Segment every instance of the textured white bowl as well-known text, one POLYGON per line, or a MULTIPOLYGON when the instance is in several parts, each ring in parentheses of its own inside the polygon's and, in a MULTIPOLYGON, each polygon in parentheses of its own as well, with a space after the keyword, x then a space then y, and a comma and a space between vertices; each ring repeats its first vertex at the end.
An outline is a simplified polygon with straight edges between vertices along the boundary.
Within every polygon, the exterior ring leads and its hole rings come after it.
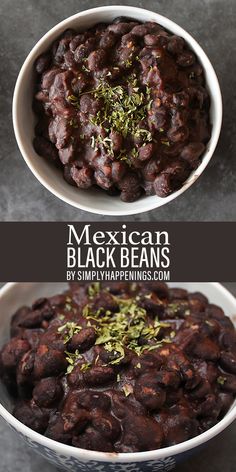
MULTIPOLYGON (((104 472, 162 472, 173 469, 176 463, 185 459, 192 452, 225 429, 236 417, 236 400, 229 411, 221 421, 207 431, 189 440, 173 446, 153 451, 134 453, 122 453, 118 454, 89 451, 62 444, 40 435, 23 424, 11 415, 11 401, 4 388, 0 384, 0 415, 13 430, 29 445, 51 462, 64 469, 73 472, 79 471, 104 472)), ((19 306, 32 303, 37 297, 48 296, 61 292, 67 285, 62 283, 8 283, 0 291, 0 311, 1 315, 0 332, 0 347, 8 339, 8 335, 10 317, 19 306)), ((183 287, 190 291, 199 291, 206 295, 212 303, 219 304, 236 325, 236 299, 223 287, 217 283, 171 283, 168 285, 183 287)))
POLYGON ((197 42, 183 29, 175 23, 156 13, 147 10, 129 6, 107 6, 84 11, 62 21, 41 38, 27 57, 20 72, 16 83, 13 100, 13 120, 15 135, 21 152, 27 164, 37 179, 50 191, 62 200, 76 207, 93 213, 118 216, 135 214, 148 211, 166 204, 180 195, 194 183, 204 170, 211 158, 216 147, 220 132, 222 119, 222 100, 218 81, 212 65, 204 52, 197 42), (119 196, 113 197, 98 189, 82 190, 69 185, 63 178, 62 172, 36 154, 32 145, 34 134, 35 117, 32 110, 33 86, 33 63, 39 55, 50 47, 51 43, 67 28, 74 28, 78 30, 83 30, 90 27, 99 22, 110 22, 117 16, 124 16, 143 21, 155 21, 176 35, 183 37, 197 56, 205 72, 206 82, 211 98, 211 111, 212 135, 202 159, 200 166, 192 172, 182 188, 165 198, 154 196, 145 196, 132 203, 121 202, 119 196))

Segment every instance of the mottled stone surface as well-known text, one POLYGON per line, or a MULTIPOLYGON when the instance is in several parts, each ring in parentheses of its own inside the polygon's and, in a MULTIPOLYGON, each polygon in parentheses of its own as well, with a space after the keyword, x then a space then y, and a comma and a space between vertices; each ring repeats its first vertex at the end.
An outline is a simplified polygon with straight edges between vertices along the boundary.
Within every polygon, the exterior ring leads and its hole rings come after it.
POLYGON ((50 0, 0 0, 1 34, 0 50, 1 64, 0 84, 1 102, 0 133, 1 137, 0 158, 0 220, 36 220, 87 221, 92 219, 99 220, 105 219, 73 208, 59 200, 42 187, 29 170, 21 157, 14 138, 11 120, 11 103, 14 84, 22 62, 36 41, 54 25, 64 18, 84 9, 97 6, 121 3, 125 5, 130 4, 156 11, 171 18, 189 31, 199 42, 209 56, 219 77, 224 99, 224 123, 220 141, 213 159, 202 177, 186 192, 176 200, 161 208, 139 216, 127 217, 127 221, 152 220, 162 221, 189 220, 195 221, 220 220, 228 221, 236 219, 236 160, 234 155, 236 147, 236 105, 234 81, 235 77, 236 49, 234 18, 236 14, 236 0, 147 0, 143 1, 93 0, 50 0))
MULTIPOLYGON (((235 437, 236 435, 236 421, 217 437, 209 442, 203 449, 175 469, 175 472, 235 472, 236 468, 235 437)), ((57 472, 57 469, 27 447, 22 440, 18 439, 17 435, 10 430, 4 422, 0 418, 0 472, 57 472)), ((236 283, 227 283, 223 284, 236 296, 236 283)))

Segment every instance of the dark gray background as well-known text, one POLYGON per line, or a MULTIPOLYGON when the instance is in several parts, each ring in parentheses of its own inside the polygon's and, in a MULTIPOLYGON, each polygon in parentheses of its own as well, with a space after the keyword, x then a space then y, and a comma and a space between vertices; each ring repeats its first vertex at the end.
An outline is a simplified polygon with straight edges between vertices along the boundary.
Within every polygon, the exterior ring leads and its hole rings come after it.
MULTIPOLYGON (((236 455, 235 448, 236 426, 236 421, 217 437, 210 441, 204 449, 176 468, 174 472, 235 472, 236 468, 236 455)), ((38 472, 42 470, 44 472, 58 472, 60 471, 50 464, 27 447, 22 440, 18 439, 17 435, 10 430, 0 418, 0 472, 38 472)), ((223 283, 236 297, 236 283, 223 283)))
POLYGON ((74 208, 60 201, 41 186, 29 170, 21 157, 14 138, 11 121, 11 103, 14 84, 21 65, 30 50, 43 34, 61 20, 81 10, 97 6, 115 4, 130 4, 156 11, 171 18, 189 31, 201 45, 209 56, 219 77, 224 99, 224 123, 220 141, 216 153, 204 174, 188 191, 166 206, 148 213, 138 216, 123 218, 129 220, 142 220, 173 221, 177 220, 208 221, 216 220, 225 221, 235 220, 236 192, 236 161, 234 157, 236 146, 236 106, 234 80, 235 76, 236 54, 235 28, 236 0, 145 0, 141 1, 97 0, 0 0, 1 31, 0 54, 1 60, 0 89, 2 106, 0 133, 1 133, 0 162, 0 220, 5 221, 31 220, 55 221, 101 220, 105 217, 94 216, 74 208))

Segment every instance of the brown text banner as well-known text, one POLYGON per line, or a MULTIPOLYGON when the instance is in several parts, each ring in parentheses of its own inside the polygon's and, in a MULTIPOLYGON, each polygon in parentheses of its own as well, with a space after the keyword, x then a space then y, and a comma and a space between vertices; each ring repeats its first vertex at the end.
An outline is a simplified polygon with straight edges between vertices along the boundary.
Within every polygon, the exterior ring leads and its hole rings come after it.
POLYGON ((218 222, 210 223, 176 222, 172 223, 158 222, 138 222, 122 223, 118 222, 50 223, 18 223, 0 223, 0 281, 24 281, 41 282, 76 281, 129 280, 133 281, 146 280, 173 281, 219 281, 232 282, 236 280, 235 255, 236 229, 236 223, 222 223, 218 222))

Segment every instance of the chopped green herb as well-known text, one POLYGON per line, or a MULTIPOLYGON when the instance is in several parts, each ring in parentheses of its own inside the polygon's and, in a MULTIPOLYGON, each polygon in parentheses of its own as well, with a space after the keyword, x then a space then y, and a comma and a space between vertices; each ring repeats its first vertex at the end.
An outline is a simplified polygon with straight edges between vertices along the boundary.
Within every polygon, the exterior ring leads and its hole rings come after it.
POLYGON ((215 326, 214 325, 211 321, 207 320, 205 320, 205 323, 211 327, 215 326))
POLYGON ((76 350, 75 353, 71 353, 67 351, 65 351, 66 357, 67 363, 68 361, 67 374, 70 374, 73 370, 77 361, 78 360, 82 358, 82 357, 78 350, 76 350))
POLYGON ((66 303, 65 306, 65 310, 67 311, 71 311, 72 309, 72 307, 70 303, 66 303))
POLYGON ((97 146, 96 145, 96 141, 95 136, 92 135, 91 138, 91 146, 94 150, 98 150, 97 146))
POLYGON ((124 66, 128 68, 132 66, 132 64, 133 64, 131 59, 127 59, 126 61, 123 61, 123 64, 126 65, 124 66))
POLYGON ((65 345, 73 336, 81 331, 82 327, 76 324, 75 322, 71 321, 72 322, 68 322, 62 326, 61 325, 58 329, 58 333, 63 333, 64 335, 63 341, 65 345))
POLYGON ((88 292, 89 298, 92 298, 96 296, 100 291, 101 285, 100 287, 100 282, 95 282, 91 284, 88 288, 88 292))
POLYGON ((89 362, 85 363, 83 363, 80 368, 81 371, 84 372, 88 370, 91 366, 92 364, 89 362))
POLYGON ((74 95, 70 95, 67 97, 67 101, 72 105, 76 107, 80 106, 79 105, 79 97, 77 97, 74 95))
POLYGON ((63 321, 65 319, 65 315, 61 314, 59 314, 58 317, 59 320, 63 321))
POLYGON ((128 78, 128 82, 133 88, 133 93, 129 94, 126 86, 112 86, 103 80, 99 84, 97 88, 85 93, 90 93, 94 95, 94 97, 103 99, 104 104, 103 109, 98 112, 95 118, 92 118, 94 124, 98 126, 104 123, 105 121, 109 123, 109 130, 113 130, 119 132, 125 137, 129 134, 138 137, 142 134, 143 139, 149 142, 152 138, 150 131, 139 128, 139 124, 146 116, 148 105, 150 100, 149 95, 145 95, 136 88, 137 80, 136 75, 132 75, 128 78))
POLYGON ((167 140, 161 140, 161 143, 164 145, 169 147, 170 146, 170 142, 167 140))
POLYGON ((186 307, 188 306, 187 303, 183 302, 178 302, 180 303, 171 303, 167 306, 167 310, 173 315, 173 314, 177 315, 180 311, 185 315, 190 315, 190 310, 186 307))
POLYGON ((217 379, 217 383, 221 385, 224 385, 227 379, 225 377, 221 376, 220 375, 217 379))
POLYGON ((126 397, 133 393, 133 389, 132 385, 128 384, 124 384, 126 385, 122 385, 124 386, 122 387, 126 397))
POLYGON ((140 355, 146 350, 153 350, 161 347, 165 343, 171 342, 168 336, 160 340, 157 339, 161 328, 169 328, 170 324, 163 322, 159 322, 157 318, 147 327, 146 322, 147 314, 146 310, 138 305, 138 300, 132 298, 128 299, 123 299, 113 295, 113 299, 118 303, 118 310, 114 313, 108 310, 104 313, 104 309, 99 309, 95 313, 89 304, 84 307, 83 312, 83 316, 88 320, 93 320, 96 322, 93 326, 97 334, 96 345, 101 345, 111 354, 109 364, 115 365, 119 364, 125 356, 125 348, 129 349, 140 355), (139 344, 140 336, 142 339, 142 345, 139 344))
POLYGON ((90 71, 90 69, 89 69, 84 65, 82 65, 82 70, 89 73, 90 71))
POLYGON ((69 122, 70 126, 72 126, 74 128, 78 128, 78 123, 76 119, 74 118, 72 118, 69 122))

